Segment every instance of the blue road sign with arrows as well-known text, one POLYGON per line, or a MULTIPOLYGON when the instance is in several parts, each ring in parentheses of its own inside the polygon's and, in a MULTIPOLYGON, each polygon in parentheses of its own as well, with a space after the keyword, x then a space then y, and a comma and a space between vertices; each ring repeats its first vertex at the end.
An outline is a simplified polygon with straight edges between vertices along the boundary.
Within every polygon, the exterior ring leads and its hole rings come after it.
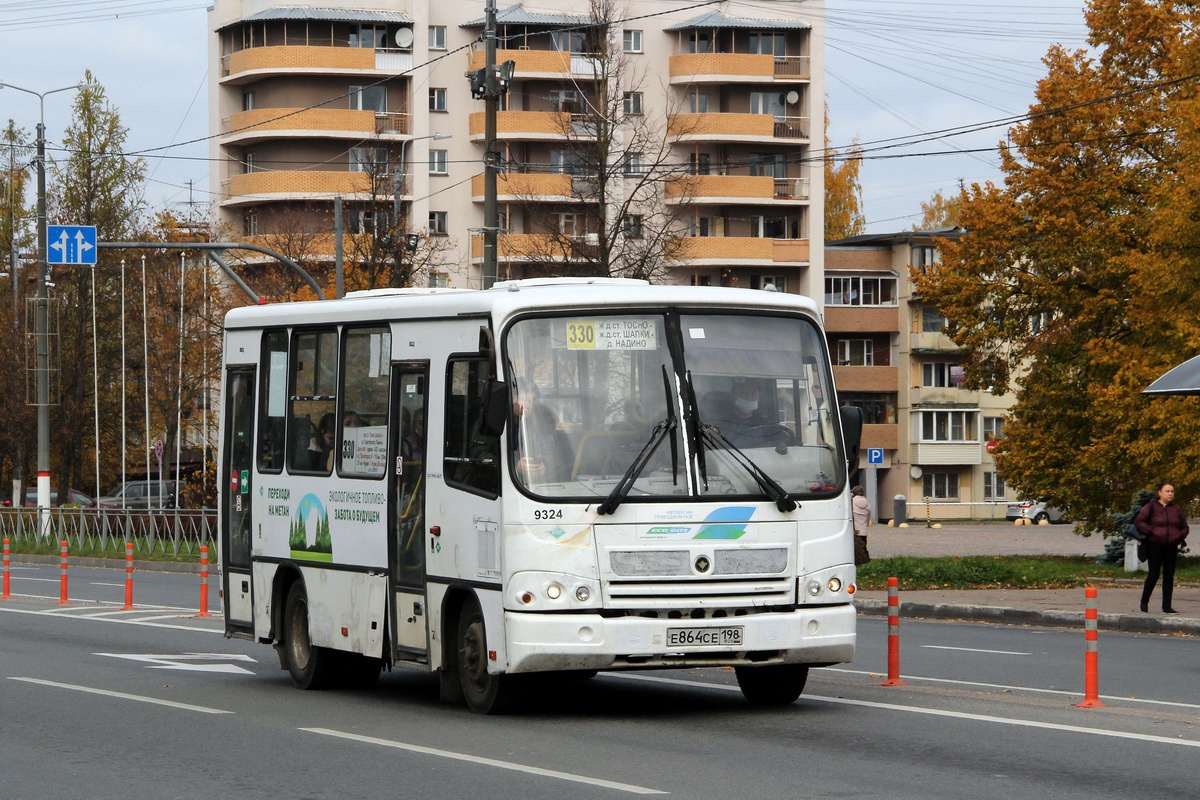
POLYGON ((92 226, 50 225, 47 228, 47 263, 53 265, 95 265, 97 261, 97 228, 92 226))

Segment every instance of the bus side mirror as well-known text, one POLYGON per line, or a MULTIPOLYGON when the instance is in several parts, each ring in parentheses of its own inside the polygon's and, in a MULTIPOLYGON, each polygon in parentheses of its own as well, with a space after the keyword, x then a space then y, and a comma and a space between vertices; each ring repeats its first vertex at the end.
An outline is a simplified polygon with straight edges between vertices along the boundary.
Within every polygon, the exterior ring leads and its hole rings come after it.
POLYGON ((850 472, 857 471, 863 424, 862 410, 857 407, 846 405, 839 407, 841 427, 847 460, 850 466, 850 472))
POLYGON ((481 430, 484 435, 493 436, 498 436, 503 432, 506 421, 511 411, 511 404, 509 388, 507 384, 500 381, 493 380, 486 383, 483 400, 481 430))

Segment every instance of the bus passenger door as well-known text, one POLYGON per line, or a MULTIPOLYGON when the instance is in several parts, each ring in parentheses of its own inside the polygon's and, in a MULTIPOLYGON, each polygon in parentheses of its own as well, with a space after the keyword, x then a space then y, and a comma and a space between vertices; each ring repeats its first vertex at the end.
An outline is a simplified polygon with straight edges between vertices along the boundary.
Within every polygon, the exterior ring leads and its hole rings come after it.
POLYGON ((392 439, 390 451, 393 455, 389 481, 389 555, 393 585, 391 614, 393 621, 393 636, 396 658, 427 662, 428 636, 425 585, 425 558, 426 432, 428 377, 428 362, 394 365, 392 379, 392 439))
POLYGON ((255 371, 253 367, 234 367, 227 372, 224 459, 219 480, 223 499, 220 532, 222 560, 222 585, 225 608, 226 630, 228 634, 245 636, 253 633, 253 620, 251 564, 251 535, 253 495, 250 484, 253 462, 255 391, 255 371))

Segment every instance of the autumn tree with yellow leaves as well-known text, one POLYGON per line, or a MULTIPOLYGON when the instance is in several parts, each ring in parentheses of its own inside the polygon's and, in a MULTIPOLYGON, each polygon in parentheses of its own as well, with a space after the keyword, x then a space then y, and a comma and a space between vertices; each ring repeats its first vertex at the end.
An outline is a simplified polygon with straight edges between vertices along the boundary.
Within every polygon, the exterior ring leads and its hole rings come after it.
POLYGON ((1195 190, 1200 174, 1200 9, 1193 5, 1143 0, 1093 0, 1086 11, 1090 49, 1073 51, 1055 46, 1044 59, 1049 74, 1040 81, 1028 118, 1010 131, 1012 146, 1000 145, 1004 184, 971 185, 961 196, 959 223, 970 232, 959 241, 943 243, 942 263, 913 277, 922 296, 946 314, 949 334, 968 351, 967 385, 1001 391, 1015 383, 1018 398, 996 455, 997 468, 1017 495, 1046 497, 1070 509, 1082 529, 1112 530, 1111 514, 1127 509, 1136 491, 1159 479, 1174 481, 1182 500, 1200 495, 1200 402, 1190 397, 1151 399, 1139 394, 1154 378, 1200 350, 1200 197, 1195 190))

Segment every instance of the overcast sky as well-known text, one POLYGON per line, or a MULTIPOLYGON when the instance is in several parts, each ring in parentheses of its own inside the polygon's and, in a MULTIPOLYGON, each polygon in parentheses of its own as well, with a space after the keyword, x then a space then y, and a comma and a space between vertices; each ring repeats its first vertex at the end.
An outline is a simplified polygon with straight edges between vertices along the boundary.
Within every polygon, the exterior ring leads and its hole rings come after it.
MULTIPOLYGON (((1003 119, 1027 111, 1036 80, 1045 73, 1040 59, 1054 41, 1076 48, 1085 46, 1081 0, 1048 0, 1007 3, 984 0, 901 2, 894 0, 827 0, 826 83, 829 104, 831 145, 839 148, 857 137, 864 145, 968 124, 1003 119)), ((90 68, 129 129, 129 151, 141 151, 207 137, 206 3, 189 0, 0 0, 0 81, 41 92, 78 83, 90 68)), ((999 179, 994 146, 1005 135, 1003 126, 973 134, 870 153, 860 172, 869 232, 904 230, 919 219, 919 205, 936 191, 957 192, 958 183, 999 179), (984 150, 965 154, 954 150, 984 150)), ((202 142, 148 154, 147 201, 154 207, 172 206, 184 211, 189 200, 208 200, 208 146, 202 142)), ((38 116, 38 99, 11 89, 0 90, 0 124, 11 118, 32 135, 38 116)), ((48 95, 44 104, 50 144, 59 143, 70 114, 71 92, 48 95)), ((758 6, 769 13, 775 3, 762 2, 758 6)))

